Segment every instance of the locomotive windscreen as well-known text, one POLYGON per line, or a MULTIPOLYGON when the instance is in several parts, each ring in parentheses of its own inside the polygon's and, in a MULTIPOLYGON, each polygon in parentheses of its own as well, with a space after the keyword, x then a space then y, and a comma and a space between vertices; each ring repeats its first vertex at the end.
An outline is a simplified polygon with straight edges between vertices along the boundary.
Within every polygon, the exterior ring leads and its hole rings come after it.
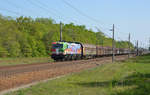
POLYGON ((52 47, 54 49, 59 48, 63 48, 63 44, 53 44, 52 47))

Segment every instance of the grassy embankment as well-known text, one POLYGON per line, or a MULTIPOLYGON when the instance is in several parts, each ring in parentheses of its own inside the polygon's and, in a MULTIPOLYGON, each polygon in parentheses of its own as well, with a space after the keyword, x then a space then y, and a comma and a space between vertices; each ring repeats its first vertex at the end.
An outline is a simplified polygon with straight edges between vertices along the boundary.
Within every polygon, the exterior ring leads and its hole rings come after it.
POLYGON ((41 63, 45 63, 52 62, 52 59, 49 57, 35 57, 31 58, 0 58, 0 66, 6 66, 11 65, 24 64, 28 64, 41 63))
POLYGON ((99 67, 84 71, 79 73, 75 73, 59 79, 48 81, 50 82, 45 83, 41 83, 32 87, 21 90, 8 94, 6 95, 150 95, 150 55, 145 55, 147 56, 143 56, 135 58, 125 62, 120 62, 113 64, 109 64, 103 65, 99 67))

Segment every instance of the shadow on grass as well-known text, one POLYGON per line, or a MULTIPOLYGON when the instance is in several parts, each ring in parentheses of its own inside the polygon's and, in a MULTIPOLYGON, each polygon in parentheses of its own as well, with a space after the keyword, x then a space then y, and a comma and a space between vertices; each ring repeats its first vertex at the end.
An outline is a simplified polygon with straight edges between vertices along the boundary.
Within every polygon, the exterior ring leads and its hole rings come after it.
POLYGON ((148 74, 136 73, 132 75, 123 79, 124 80, 116 80, 101 82, 94 82, 80 83, 76 83, 76 85, 87 87, 104 87, 108 88, 119 87, 131 86, 135 86, 135 88, 132 88, 121 92, 121 91, 112 92, 112 95, 150 95, 150 74, 148 74))

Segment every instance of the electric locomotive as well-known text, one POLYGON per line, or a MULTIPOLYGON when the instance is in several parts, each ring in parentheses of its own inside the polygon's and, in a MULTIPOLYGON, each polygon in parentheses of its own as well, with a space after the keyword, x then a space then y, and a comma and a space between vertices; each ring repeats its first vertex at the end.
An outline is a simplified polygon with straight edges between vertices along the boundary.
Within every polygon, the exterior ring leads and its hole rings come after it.
POLYGON ((81 59, 82 55, 82 44, 77 42, 53 42, 52 44, 52 48, 51 50, 52 54, 51 57, 55 60, 72 60, 81 59))

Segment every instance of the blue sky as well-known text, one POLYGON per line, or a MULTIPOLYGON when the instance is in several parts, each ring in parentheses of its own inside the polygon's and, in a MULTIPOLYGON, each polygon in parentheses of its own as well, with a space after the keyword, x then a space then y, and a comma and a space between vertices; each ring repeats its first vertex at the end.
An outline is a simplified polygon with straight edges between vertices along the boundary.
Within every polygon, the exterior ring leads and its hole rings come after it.
POLYGON ((83 24, 87 26, 87 28, 91 28, 94 30, 96 30, 95 26, 96 27, 100 28, 104 33, 110 36, 112 35, 111 31, 108 31, 112 28, 112 24, 115 24, 115 29, 116 39, 119 40, 124 40, 128 39, 128 33, 131 33, 131 40, 134 44, 136 39, 140 41, 140 46, 144 46, 142 47, 148 46, 148 40, 150 36, 150 31, 149 27, 150 23, 150 0, 65 0, 78 9, 87 15, 97 20, 97 22, 90 19, 84 16, 77 12, 66 4, 65 4, 63 0, 1 0, 0 7, 0 12, 2 15, 7 16, 17 17, 21 15, 26 16, 30 16, 34 18, 37 17, 50 17, 56 20, 57 22, 62 21, 65 23, 75 22, 73 23, 81 25, 83 24), (13 12, 17 12, 18 13, 13 13, 13 12))

